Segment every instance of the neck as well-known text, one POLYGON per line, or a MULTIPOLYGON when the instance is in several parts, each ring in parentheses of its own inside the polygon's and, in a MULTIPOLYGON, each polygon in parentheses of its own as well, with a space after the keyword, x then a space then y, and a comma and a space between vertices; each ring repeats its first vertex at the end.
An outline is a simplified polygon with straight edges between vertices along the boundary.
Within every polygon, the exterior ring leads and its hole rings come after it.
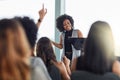
POLYGON ((35 48, 31 49, 31 56, 35 57, 33 56, 35 56, 34 51, 34 49, 35 48))

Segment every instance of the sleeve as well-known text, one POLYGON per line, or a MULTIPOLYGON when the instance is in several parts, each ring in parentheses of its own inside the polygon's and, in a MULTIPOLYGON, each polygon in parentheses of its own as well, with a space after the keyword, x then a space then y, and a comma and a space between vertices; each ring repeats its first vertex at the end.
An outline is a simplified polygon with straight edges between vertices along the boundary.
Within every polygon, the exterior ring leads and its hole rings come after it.
POLYGON ((40 58, 36 58, 34 61, 32 70, 30 71, 32 71, 32 75, 30 76, 32 76, 31 80, 51 80, 50 76, 46 68, 46 67, 43 62, 40 58))

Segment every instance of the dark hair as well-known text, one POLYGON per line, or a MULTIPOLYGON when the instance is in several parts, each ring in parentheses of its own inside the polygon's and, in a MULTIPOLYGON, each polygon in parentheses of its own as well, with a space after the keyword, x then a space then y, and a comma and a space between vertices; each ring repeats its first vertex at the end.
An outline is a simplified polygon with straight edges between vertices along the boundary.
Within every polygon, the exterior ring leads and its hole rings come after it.
POLYGON ((38 29, 34 21, 28 17, 24 16, 25 17, 17 17, 17 15, 14 19, 18 20, 22 25, 24 29, 29 43, 31 48, 33 48, 35 45, 35 43, 37 39, 37 31, 38 29))
POLYGON ((103 74, 108 71, 110 71, 111 68, 112 70, 112 65, 115 57, 114 52, 114 44, 112 32, 110 27, 109 24, 103 21, 95 21, 97 22, 93 23, 91 27, 87 38, 85 44, 84 53, 85 51, 84 57, 85 65, 88 71, 93 72, 99 74, 103 74))
POLYGON ((62 32, 64 31, 64 28, 63 23, 65 19, 68 19, 70 22, 72 26, 73 29, 74 27, 74 21, 72 17, 66 14, 64 14, 60 16, 56 19, 56 26, 59 31, 62 32))
POLYGON ((43 58, 42 59, 46 66, 48 70, 48 72, 51 64, 51 60, 56 61, 57 61, 56 58, 52 45, 50 40, 46 37, 43 37, 39 39, 37 44, 36 49, 37 57, 43 58))

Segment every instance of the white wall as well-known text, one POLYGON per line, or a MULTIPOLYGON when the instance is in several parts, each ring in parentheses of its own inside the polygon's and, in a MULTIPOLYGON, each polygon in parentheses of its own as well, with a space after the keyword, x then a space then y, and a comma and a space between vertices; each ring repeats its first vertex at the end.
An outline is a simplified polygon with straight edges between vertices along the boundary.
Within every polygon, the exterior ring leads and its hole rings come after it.
POLYGON ((38 32, 38 38, 43 37, 41 36, 46 36, 50 38, 50 39, 54 39, 54 28, 55 24, 54 26, 55 21, 53 20, 55 20, 54 17, 55 19, 54 15, 55 17, 54 12, 55 12, 54 5, 55 4, 54 0, 0 0, 0 19, 3 18, 10 18, 16 16, 28 16, 32 18, 32 20, 33 18, 36 23, 39 17, 38 12, 42 7, 43 2, 44 3, 44 7, 47 8, 47 13, 42 23, 38 32))

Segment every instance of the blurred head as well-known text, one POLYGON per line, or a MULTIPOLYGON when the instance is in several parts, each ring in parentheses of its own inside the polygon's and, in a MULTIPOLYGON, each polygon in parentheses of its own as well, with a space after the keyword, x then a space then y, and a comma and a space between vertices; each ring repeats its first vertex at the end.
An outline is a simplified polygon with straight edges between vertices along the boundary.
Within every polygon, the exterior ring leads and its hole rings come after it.
POLYGON ((29 68, 28 59, 30 55, 30 51, 28 43, 25 35, 23 30, 21 26, 17 21, 9 19, 4 19, 0 20, 0 79, 3 80, 28 80, 29 78, 29 68))
POLYGON ((56 56, 55 56, 53 48, 50 40, 46 37, 43 37, 39 39, 37 44, 36 51, 38 57, 42 58, 42 59, 47 67, 48 68, 51 64, 51 60, 56 61, 56 56))
POLYGON ((115 55, 114 54, 114 42, 113 38, 112 31, 109 24, 107 22, 101 21, 97 21, 95 22, 91 25, 91 26, 90 30, 88 34, 88 36, 86 40, 84 51, 85 51, 85 61, 87 66, 90 72, 91 71, 97 73, 103 73, 107 71, 107 69, 108 71, 111 65, 115 55))
POLYGON ((74 21, 72 17, 66 14, 59 16, 56 20, 56 25, 57 29, 61 32, 66 31, 64 30, 68 31, 74 28, 74 21))
POLYGON ((14 19, 19 21, 22 25, 23 29, 24 29, 29 43, 31 48, 34 48, 37 38, 37 31, 38 29, 34 21, 28 17, 24 16, 26 17, 15 17, 14 19))

